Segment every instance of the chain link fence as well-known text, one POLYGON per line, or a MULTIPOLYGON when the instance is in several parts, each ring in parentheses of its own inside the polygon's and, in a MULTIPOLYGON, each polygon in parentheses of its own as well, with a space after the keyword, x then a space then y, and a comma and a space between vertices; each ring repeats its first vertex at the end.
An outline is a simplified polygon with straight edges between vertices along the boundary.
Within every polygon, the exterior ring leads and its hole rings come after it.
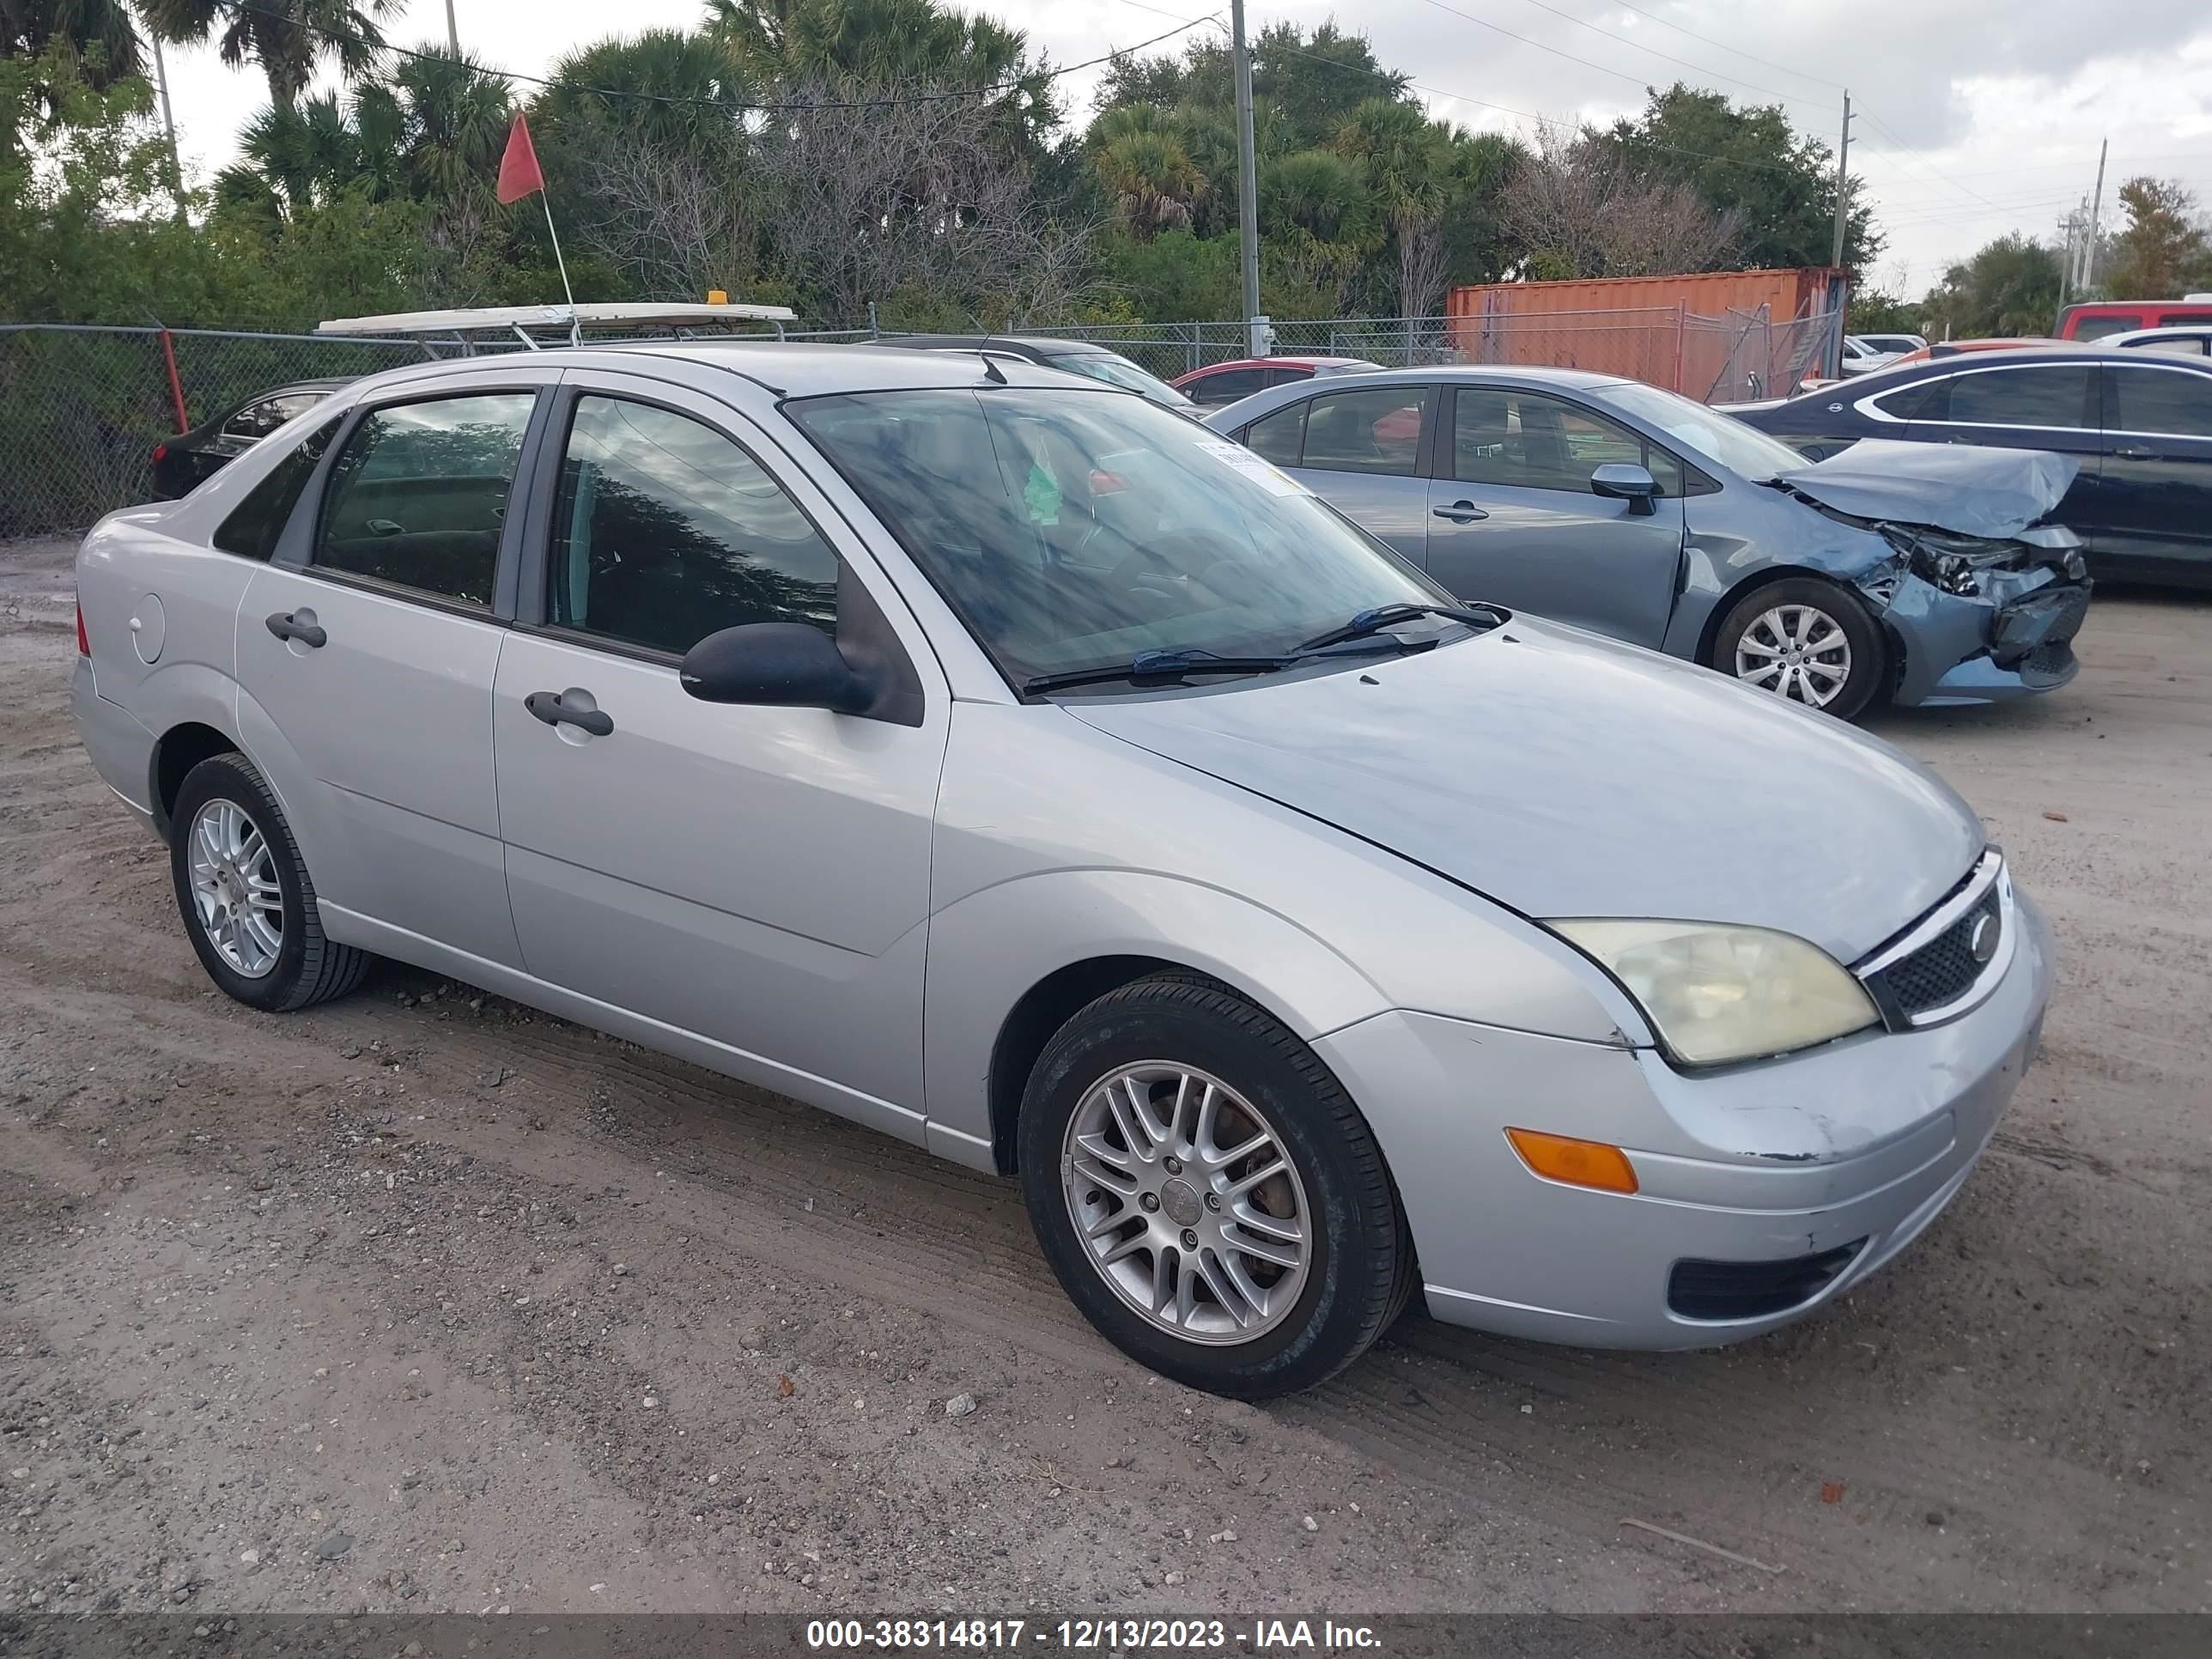
MULTIPOLYGON (((143 327, 0 325, 0 538, 83 528, 108 510, 151 499, 153 449, 163 441, 289 381, 358 376, 456 352, 520 350, 520 339, 360 339, 143 327)), ((1531 316, 1289 319, 1274 322, 1274 354, 1359 357, 1395 368, 1459 363, 1570 367, 1642 380, 1715 404, 1785 395, 1826 360, 1840 321, 1832 316, 1775 321, 1760 313, 1703 317, 1669 307, 1531 316)), ((1164 380, 1249 355, 1245 325, 1233 320, 1032 329, 1024 331, 1090 341, 1115 349, 1164 380)), ((788 339, 895 342, 869 329, 783 331, 788 339)))

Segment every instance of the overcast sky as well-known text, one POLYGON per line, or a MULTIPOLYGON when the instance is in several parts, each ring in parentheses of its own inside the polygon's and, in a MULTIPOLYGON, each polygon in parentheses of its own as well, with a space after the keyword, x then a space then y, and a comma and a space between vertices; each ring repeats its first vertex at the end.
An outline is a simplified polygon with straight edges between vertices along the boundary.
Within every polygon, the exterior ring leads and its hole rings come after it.
MULTIPOLYGON (((1531 117, 1605 121, 1642 107, 1644 85, 1681 80, 1747 101, 1784 103, 1796 125, 1834 138, 1844 84, 1863 118, 1854 124, 1851 162, 1870 187, 1888 243, 1875 270, 1881 286, 1916 297, 1954 260, 2008 229, 2053 238, 2056 221, 2094 186, 2100 139, 2111 140, 2104 208, 2110 222, 2118 181, 2141 172, 2181 179, 2212 205, 2212 6, 2201 0, 2134 0, 2117 7, 2079 0, 1369 0, 1348 5, 1250 1, 1250 28, 1284 19, 1310 26, 1331 17, 1368 33, 1383 65, 1412 71, 1432 112, 1480 129, 1526 130, 1531 117)), ((605 35, 614 18, 626 29, 696 24, 702 0, 454 0, 463 46, 507 70, 536 75, 567 49, 605 35)), ((1058 65, 1091 58, 1208 15, 1206 0, 999 0, 969 7, 1018 27, 1058 65)), ((205 47, 168 56, 175 112, 187 164, 211 169, 230 158, 239 124, 266 98, 258 70, 230 71, 205 47)), ((445 0, 414 0, 386 33, 400 45, 446 38, 445 0)), ((1079 119, 1101 73, 1089 69, 1062 82, 1079 119)))

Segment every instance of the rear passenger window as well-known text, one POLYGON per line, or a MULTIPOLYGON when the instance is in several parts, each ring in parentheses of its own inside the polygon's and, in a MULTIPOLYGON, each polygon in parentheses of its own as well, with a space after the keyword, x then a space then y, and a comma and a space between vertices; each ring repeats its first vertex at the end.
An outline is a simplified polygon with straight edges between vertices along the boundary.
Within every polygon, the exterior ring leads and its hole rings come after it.
POLYGON ((2116 364, 2112 368, 2110 383, 2117 408, 2106 422, 2107 429, 2135 434, 2212 438, 2212 375, 2177 369, 2162 369, 2152 365, 2116 364))
POLYGON ((314 564, 472 605, 489 604, 499 539, 514 471, 536 395, 527 391, 463 396, 372 410, 355 428, 331 471, 314 564))
POLYGON ((324 454, 340 422, 335 417, 314 431, 257 483, 216 530, 211 540, 216 548, 243 556, 264 562, 271 557, 301 495, 324 454))
POLYGON ((1947 377, 1914 383, 1874 399, 1873 407, 1898 420, 1942 420, 1948 405, 1951 380, 1947 377))
POLYGON ((1261 419, 1245 429, 1245 441, 1255 453, 1279 466, 1295 468, 1301 465, 1306 415, 1310 404, 1300 401, 1261 419))
POLYGON ((1405 477, 1414 476, 1430 388, 1396 386, 1328 392, 1313 399, 1308 405, 1301 465, 1308 469, 1405 477))

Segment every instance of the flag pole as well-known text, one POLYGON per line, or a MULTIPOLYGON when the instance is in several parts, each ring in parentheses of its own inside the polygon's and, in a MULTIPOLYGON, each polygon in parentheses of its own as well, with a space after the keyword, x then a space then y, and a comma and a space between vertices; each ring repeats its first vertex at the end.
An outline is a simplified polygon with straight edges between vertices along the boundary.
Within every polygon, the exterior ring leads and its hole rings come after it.
POLYGON ((550 206, 550 193, 541 185, 538 191, 544 211, 552 246, 555 253, 570 313, 572 348, 580 344, 580 326, 574 298, 550 206))

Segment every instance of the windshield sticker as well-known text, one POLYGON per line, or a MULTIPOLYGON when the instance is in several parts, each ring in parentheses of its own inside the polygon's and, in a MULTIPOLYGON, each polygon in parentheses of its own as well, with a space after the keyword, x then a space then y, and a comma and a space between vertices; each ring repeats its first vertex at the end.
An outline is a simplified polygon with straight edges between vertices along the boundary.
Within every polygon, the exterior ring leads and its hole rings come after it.
POLYGON ((1271 493, 1279 495, 1309 495, 1307 489, 1245 446, 1227 441, 1202 441, 1199 447, 1254 480, 1271 493))

